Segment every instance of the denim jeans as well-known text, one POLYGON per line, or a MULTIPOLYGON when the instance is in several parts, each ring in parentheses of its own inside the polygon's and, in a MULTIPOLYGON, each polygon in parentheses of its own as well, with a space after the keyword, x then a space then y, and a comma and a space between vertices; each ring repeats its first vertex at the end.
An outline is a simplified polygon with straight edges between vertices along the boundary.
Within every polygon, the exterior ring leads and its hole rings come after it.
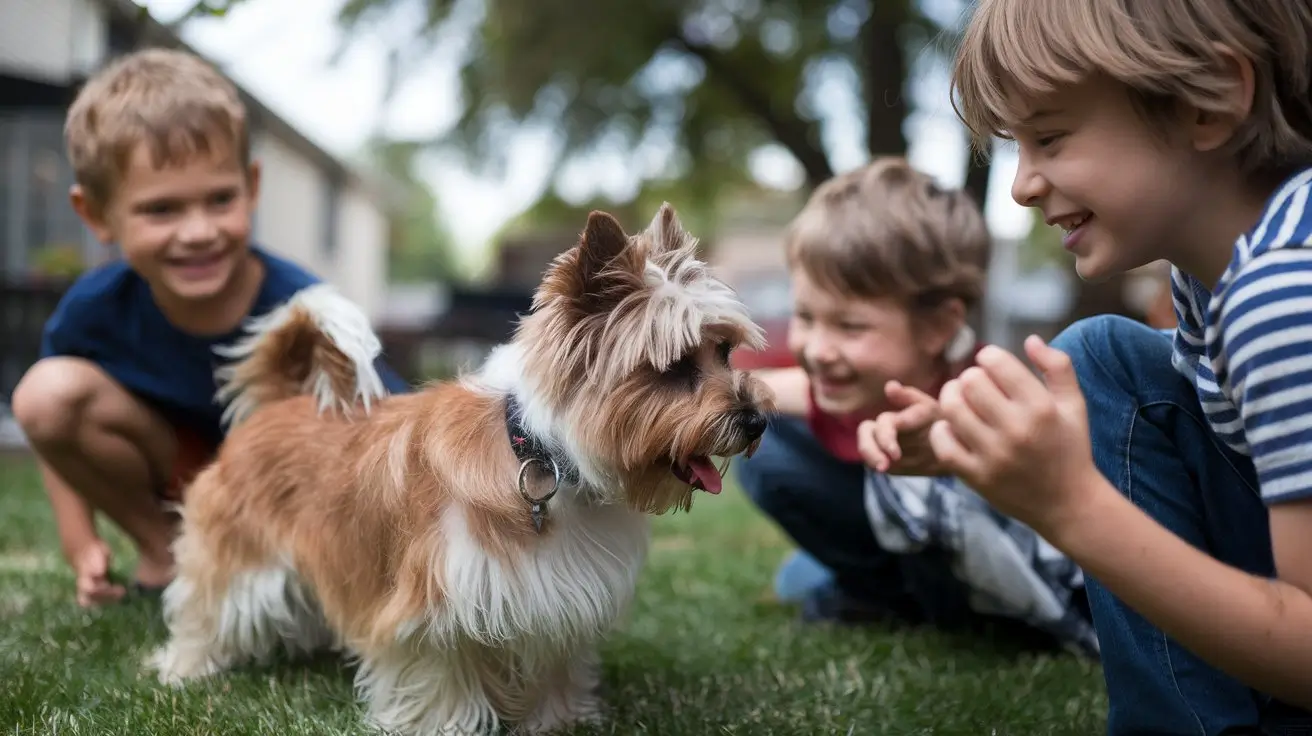
MULTIPOLYGON (((1209 430, 1192 384, 1173 368, 1168 335, 1126 318, 1101 316, 1074 323, 1052 343, 1071 357, 1086 402, 1095 463, 1103 474, 1136 505, 1169 530, 1219 560, 1258 576, 1275 575, 1267 513, 1258 493, 1256 476, 1251 460, 1230 450, 1209 430)), ((1253 690, 1203 662, 1127 606, 1091 577, 1088 589, 1110 703, 1109 734, 1312 733, 1305 729, 1312 719, 1253 690)))
POLYGON ((754 503, 801 548, 781 569, 774 585, 780 598, 802 601, 804 613, 825 606, 816 600, 837 595, 863 611, 880 611, 879 618, 949 629, 970 629, 986 626, 1001 637, 1023 644, 1045 647, 1055 643, 1046 635, 1015 621, 977 614, 970 607, 967 589, 953 574, 948 553, 930 550, 907 555, 890 553, 878 545, 864 503, 864 465, 839 461, 823 447, 803 420, 781 416, 772 418, 758 450, 751 459, 737 458, 733 464, 737 480, 754 503))

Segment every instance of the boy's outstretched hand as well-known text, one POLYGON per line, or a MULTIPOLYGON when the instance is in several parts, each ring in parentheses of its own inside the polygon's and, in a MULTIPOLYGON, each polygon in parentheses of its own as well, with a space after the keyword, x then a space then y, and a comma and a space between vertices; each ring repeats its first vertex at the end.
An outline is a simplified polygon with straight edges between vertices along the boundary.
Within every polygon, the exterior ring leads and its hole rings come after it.
POLYGON ((947 470, 961 478, 999 509, 1043 533, 1079 516, 1079 509, 1097 489, 1111 487, 1097 482, 1100 477, 1092 458, 1085 403, 1068 356, 1033 336, 1025 341, 1025 351, 1044 378, 1040 380, 1017 357, 997 347, 985 347, 977 357, 977 364, 946 385, 940 395, 941 420, 934 423, 929 438, 934 451, 947 470))
POLYGON ((110 566, 111 554, 108 546, 103 540, 97 539, 87 543, 72 559, 76 580, 77 603, 83 607, 91 607, 115 602, 125 596, 125 587, 112 582, 110 578, 110 566))
POLYGON ((876 419, 863 421, 857 429, 858 448, 866 465, 878 471, 898 475, 934 476, 945 472, 930 444, 928 431, 940 417, 939 404, 935 398, 913 387, 891 380, 886 387, 886 398, 898 410, 881 413, 876 419))

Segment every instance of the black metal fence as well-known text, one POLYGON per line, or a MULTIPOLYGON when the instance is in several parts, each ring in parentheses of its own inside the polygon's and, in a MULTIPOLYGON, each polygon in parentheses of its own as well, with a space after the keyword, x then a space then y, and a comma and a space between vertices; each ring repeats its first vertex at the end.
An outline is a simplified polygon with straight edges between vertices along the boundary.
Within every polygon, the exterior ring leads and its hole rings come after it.
POLYGON ((63 282, 22 280, 0 273, 0 402, 8 403, 15 387, 28 368, 38 359, 44 323, 53 312, 67 287, 63 282))

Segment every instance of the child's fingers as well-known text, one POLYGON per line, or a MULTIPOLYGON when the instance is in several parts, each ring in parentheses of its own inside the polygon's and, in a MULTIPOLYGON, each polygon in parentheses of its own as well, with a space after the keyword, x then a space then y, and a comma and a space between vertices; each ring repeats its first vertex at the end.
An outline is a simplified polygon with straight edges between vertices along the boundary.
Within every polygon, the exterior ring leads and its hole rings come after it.
POLYGON ((913 406, 927 403, 934 404, 936 399, 917 388, 908 386, 896 381, 890 381, 886 384, 885 391, 886 397, 891 404, 900 409, 905 409, 913 406))
POLYGON ((959 380, 952 380, 945 385, 942 394, 942 412, 944 419, 948 422, 954 436, 962 446, 976 452, 984 450, 993 443, 995 433, 981 417, 965 397, 963 382, 959 380))
POLYGON ((886 471, 891 464, 891 460, 881 447, 876 435, 877 425, 877 420, 866 420, 861 422, 857 429, 858 449, 864 462, 869 466, 881 472, 886 471))
POLYGON ((873 436, 880 450, 893 462, 901 459, 902 451, 898 442, 897 414, 885 413, 876 418, 874 422, 873 436))
POLYGON ((113 602, 123 597, 126 593, 124 586, 113 583, 106 575, 82 574, 77 578, 77 602, 84 607, 95 606, 113 602))
POLYGON ((952 474, 967 479, 978 476, 979 461, 959 440, 946 420, 939 420, 932 425, 929 432, 930 445, 943 468, 952 474))
POLYGON ((102 605, 115 602, 124 597, 126 591, 123 586, 106 583, 95 586, 86 596, 90 605, 102 605))
POLYGON ((905 433, 918 432, 925 430, 935 421, 939 418, 940 411, 938 402, 931 399, 929 403, 919 403, 901 411, 894 415, 893 421, 897 431, 905 433))

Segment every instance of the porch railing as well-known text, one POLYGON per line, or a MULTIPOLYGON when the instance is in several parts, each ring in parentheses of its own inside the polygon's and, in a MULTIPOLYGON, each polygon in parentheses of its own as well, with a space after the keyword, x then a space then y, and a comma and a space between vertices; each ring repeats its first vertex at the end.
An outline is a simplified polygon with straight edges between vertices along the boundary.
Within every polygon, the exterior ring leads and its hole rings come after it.
POLYGON ((39 358, 42 333, 45 322, 53 312, 67 287, 67 283, 55 281, 35 281, 0 272, 0 402, 9 403, 13 391, 23 374, 39 358))

